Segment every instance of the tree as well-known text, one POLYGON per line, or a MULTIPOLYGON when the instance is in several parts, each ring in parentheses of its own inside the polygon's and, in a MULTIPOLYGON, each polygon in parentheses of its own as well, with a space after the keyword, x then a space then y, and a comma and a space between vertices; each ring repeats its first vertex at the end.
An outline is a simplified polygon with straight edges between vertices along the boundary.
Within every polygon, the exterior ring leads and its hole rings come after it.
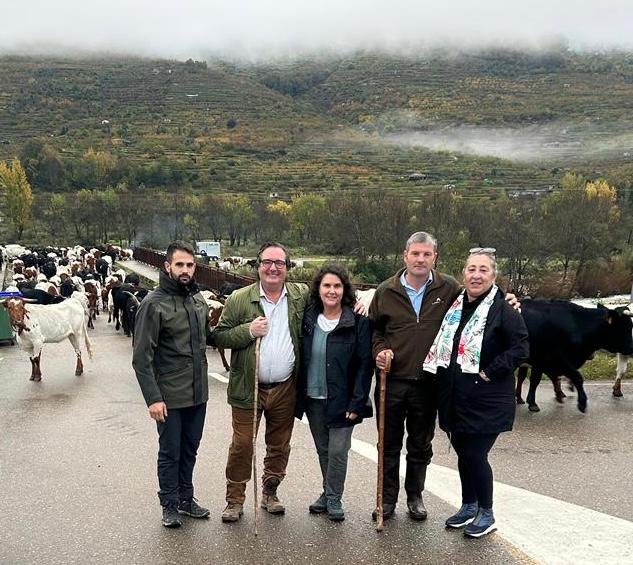
POLYGON ((288 216, 291 228, 299 243, 309 243, 315 241, 323 231, 324 223, 326 221, 326 201, 323 196, 311 194, 300 194, 292 198, 291 204, 288 210, 288 216))
POLYGON ((0 186, 6 193, 6 205, 7 215, 13 227, 14 232, 17 239, 21 239, 24 230, 32 216, 32 210, 33 196, 31 186, 27 178, 26 173, 19 159, 15 158, 10 164, 0 162, 0 186))
POLYGON ((63 237, 66 233, 66 224, 64 215, 67 208, 67 205, 65 196, 61 194, 53 194, 50 198, 49 204, 43 211, 43 216, 42 220, 47 227, 50 233, 53 237, 55 243, 62 243, 63 237))
POLYGON ((558 257, 563 268, 562 284, 566 284, 572 262, 576 262, 576 275, 587 262, 601 255, 613 247, 613 239, 617 233, 616 226, 621 215, 616 201, 616 190, 605 181, 587 182, 579 175, 568 173, 561 179, 562 190, 547 197, 543 204, 543 217, 550 253, 558 257))

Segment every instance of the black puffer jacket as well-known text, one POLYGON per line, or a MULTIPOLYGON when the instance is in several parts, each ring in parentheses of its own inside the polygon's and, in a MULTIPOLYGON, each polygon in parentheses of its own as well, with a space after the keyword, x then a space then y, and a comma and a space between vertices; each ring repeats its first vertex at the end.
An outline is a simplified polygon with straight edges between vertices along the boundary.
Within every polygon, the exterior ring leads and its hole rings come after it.
POLYGON ((505 300, 502 292, 498 291, 490 308, 486 322, 481 352, 480 367, 491 381, 486 383, 478 374, 463 373, 453 359, 448 368, 438 368, 437 377, 439 425, 443 431, 477 434, 490 434, 512 430, 515 413, 514 371, 518 365, 527 360, 529 355, 528 333, 521 314, 513 309, 505 300))
MULTIPOLYGON (((351 308, 344 306, 338 326, 328 334, 326 344, 326 372, 327 386, 326 419, 328 427, 344 427, 354 425, 372 414, 366 408, 371 385, 374 365, 371 352, 371 341, 372 335, 371 324, 368 318, 354 313, 351 308), (360 417, 352 421, 345 419, 346 412, 356 412, 360 417)), ((297 398, 294 415, 301 420, 304 413, 307 399, 307 374, 310 363, 314 330, 319 313, 313 306, 309 306, 306 310, 303 320, 301 368, 297 389, 297 398)))

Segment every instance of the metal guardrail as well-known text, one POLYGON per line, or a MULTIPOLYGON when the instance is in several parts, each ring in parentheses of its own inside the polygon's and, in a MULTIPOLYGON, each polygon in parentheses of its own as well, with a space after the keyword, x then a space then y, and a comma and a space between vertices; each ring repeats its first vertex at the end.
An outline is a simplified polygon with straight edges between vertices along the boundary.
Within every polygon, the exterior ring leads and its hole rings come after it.
MULTIPOLYGON (((198 263, 196 267, 196 273, 195 278, 197 282, 204 284, 213 289, 217 290, 221 289, 224 283, 232 283, 240 286, 245 286, 256 282, 257 278, 245 275, 236 274, 217 268, 198 263)), ((133 254, 134 259, 160 269, 165 261, 165 254, 146 248, 135 248, 133 254)), ((354 285, 357 290, 367 290, 379 286, 374 284, 359 283, 354 285)), ((294 281, 297 282, 303 282, 309 285, 312 281, 294 281)))
MULTIPOLYGON (((215 290, 220 290, 225 283, 230 283, 239 285, 240 287, 249 285, 256 281, 256 277, 250 277, 236 274, 199 263, 196 266, 195 280, 199 283, 201 283, 215 290)), ((160 269, 163 265, 166 259, 166 254, 145 248, 135 248, 133 254, 134 259, 160 269)))

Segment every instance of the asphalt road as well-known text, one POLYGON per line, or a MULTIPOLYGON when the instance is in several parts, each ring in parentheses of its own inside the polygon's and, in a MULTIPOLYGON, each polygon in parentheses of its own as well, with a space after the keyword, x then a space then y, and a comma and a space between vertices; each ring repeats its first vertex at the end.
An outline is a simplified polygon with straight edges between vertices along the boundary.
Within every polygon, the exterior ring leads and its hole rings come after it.
MULTIPOLYGON (((555 404, 549 386, 541 386, 539 400, 543 412, 532 414, 520 406, 514 433, 503 434, 491 456, 495 477, 495 506, 500 532, 481 540, 466 540, 459 531, 446 531, 442 523, 460 501, 455 456, 442 433, 438 433, 426 500, 430 515, 425 523, 415 523, 406 516, 404 499, 382 534, 377 534, 369 516, 375 500, 375 425, 373 419, 356 428, 344 499, 347 519, 338 525, 308 513, 307 506, 319 493, 320 479, 317 460, 308 427, 297 422, 287 477, 279 491, 288 511, 282 518, 262 514, 259 538, 254 538, 251 484, 243 521, 230 526, 219 519, 224 505, 224 468, 230 437, 230 417, 219 356, 210 349, 210 402, 195 478, 197 498, 211 509, 210 520, 187 519, 178 531, 161 527, 155 471, 157 438, 131 368, 131 341, 115 331, 101 315, 91 335, 96 352, 83 377, 75 377, 71 344, 46 345, 42 358, 43 382, 29 382, 30 362, 17 347, 0 347, 0 564, 133 563, 491 563, 633 563, 633 494, 630 487, 633 470, 632 444, 626 431, 633 425, 633 388, 625 385, 625 398, 611 399, 609 385, 589 385, 589 413, 581 415, 571 400, 562 406, 555 404)), ((260 465, 265 446, 259 441, 260 465)))

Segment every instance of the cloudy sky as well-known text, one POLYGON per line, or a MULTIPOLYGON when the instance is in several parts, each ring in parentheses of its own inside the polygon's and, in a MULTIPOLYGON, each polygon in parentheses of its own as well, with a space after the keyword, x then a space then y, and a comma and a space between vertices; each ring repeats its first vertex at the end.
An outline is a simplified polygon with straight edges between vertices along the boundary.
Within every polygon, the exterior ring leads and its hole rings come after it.
POLYGON ((442 0, 229 0, 2 0, 3 24, 0 29, 0 54, 26 53, 57 54, 103 52, 179 58, 203 58, 215 56, 256 59, 317 51, 342 52, 371 48, 414 52, 426 46, 445 45, 470 48, 491 45, 508 45, 537 48, 565 39, 571 47, 580 49, 613 48, 633 49, 633 0, 442 0))

